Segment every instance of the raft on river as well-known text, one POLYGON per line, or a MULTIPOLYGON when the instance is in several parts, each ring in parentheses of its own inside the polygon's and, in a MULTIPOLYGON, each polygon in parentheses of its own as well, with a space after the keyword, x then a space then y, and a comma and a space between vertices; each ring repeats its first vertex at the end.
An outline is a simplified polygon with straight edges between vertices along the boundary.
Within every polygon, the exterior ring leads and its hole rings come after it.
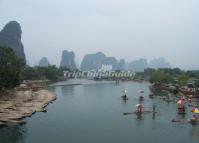
POLYGON ((151 113, 155 113, 154 114, 158 112, 152 111, 144 111, 140 112, 134 111, 136 112, 124 112, 123 115, 131 115, 132 114, 139 115, 151 113))

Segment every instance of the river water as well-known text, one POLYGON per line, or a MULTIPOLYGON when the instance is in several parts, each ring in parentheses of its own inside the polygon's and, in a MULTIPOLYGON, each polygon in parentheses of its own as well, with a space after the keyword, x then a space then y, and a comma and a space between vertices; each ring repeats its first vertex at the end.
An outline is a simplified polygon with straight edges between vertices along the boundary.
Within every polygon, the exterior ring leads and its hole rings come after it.
POLYGON ((176 113, 176 107, 175 103, 167 103, 158 98, 152 99, 148 99, 149 89, 149 84, 145 83, 127 82, 117 85, 114 83, 97 83, 78 85, 68 85, 64 86, 62 81, 62 86, 53 86, 48 88, 57 94, 58 98, 54 103, 49 105, 47 113, 37 113, 30 118, 27 118, 27 124, 22 126, 13 126, 0 128, 0 143, 133 143, 131 142, 140 143, 199 143, 199 125, 193 126, 188 123, 172 123, 171 120, 175 118, 181 119, 182 118, 186 119, 191 118, 189 114, 184 117, 178 116, 176 113), (135 106, 138 102, 138 98, 142 94, 145 98, 144 103, 145 107, 150 107, 155 103, 157 107, 157 114, 146 114, 141 117, 134 115, 128 115, 124 116, 122 112, 130 112, 135 110, 135 106), (122 90, 126 89, 128 92, 129 99, 126 103, 121 100, 122 90), (144 90, 144 93, 140 94, 139 90, 144 90))

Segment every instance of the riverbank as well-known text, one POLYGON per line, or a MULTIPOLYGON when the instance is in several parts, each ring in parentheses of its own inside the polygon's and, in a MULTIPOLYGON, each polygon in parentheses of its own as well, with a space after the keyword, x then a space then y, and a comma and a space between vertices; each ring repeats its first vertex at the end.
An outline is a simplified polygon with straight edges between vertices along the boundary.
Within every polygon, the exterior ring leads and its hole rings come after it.
POLYGON ((26 83, 22 84, 21 86, 14 89, 1 91, 0 94, 0 125, 7 125, 14 124, 14 125, 27 123, 24 119, 25 117, 29 117, 33 115, 36 112, 46 112, 46 108, 48 104, 55 100, 56 100, 56 95, 55 95, 51 92, 45 89, 40 85, 38 85, 35 81, 34 84, 30 84, 26 83))
POLYGON ((190 88, 186 87, 187 88, 182 87, 178 87, 178 88, 174 86, 172 86, 168 84, 161 84, 157 85, 153 84, 151 87, 151 89, 153 92, 158 90, 161 91, 165 91, 177 94, 178 93, 184 94, 186 96, 192 95, 193 96, 199 96, 199 90, 195 90, 194 88, 190 88))
POLYGON ((112 84, 116 82, 114 81, 100 80, 96 80, 82 79, 69 79, 65 81, 61 81, 50 84, 48 84, 49 87, 58 86, 68 86, 77 85, 81 85, 96 84, 112 84))

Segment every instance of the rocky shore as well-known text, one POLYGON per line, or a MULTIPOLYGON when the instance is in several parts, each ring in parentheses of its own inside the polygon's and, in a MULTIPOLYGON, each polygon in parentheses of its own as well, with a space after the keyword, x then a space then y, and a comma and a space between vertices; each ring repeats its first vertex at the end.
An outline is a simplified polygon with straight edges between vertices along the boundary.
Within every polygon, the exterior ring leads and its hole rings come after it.
POLYGON ((24 124, 27 122, 23 119, 26 117, 30 117, 36 112, 46 112, 46 108, 48 104, 55 100, 56 100, 56 95, 55 95, 51 92, 45 89, 38 85, 34 84, 35 85, 29 84, 24 84, 23 86, 15 88, 15 89, 3 91, 0 92, 0 125, 13 125, 24 124))

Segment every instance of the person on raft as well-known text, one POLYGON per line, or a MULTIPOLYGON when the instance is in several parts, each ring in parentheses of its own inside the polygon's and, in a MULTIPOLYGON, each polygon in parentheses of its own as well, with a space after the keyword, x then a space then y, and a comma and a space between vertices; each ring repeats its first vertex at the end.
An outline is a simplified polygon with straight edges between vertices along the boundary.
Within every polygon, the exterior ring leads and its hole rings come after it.
POLYGON ((126 94, 121 97, 125 100, 129 99, 128 98, 126 94))
POLYGON ((178 114, 185 113, 185 101, 184 97, 180 97, 182 98, 177 102, 178 109, 178 113, 180 113, 178 114))
POLYGON ((125 95, 122 96, 123 100, 128 100, 127 94, 127 90, 123 90, 123 94, 125 95))
POLYGON ((168 101, 169 103, 170 99, 170 95, 168 95, 170 94, 166 95, 166 101, 168 101))
POLYGON ((188 103, 189 105, 187 106, 192 106, 192 102, 191 98, 188 98, 188 103))
POLYGON ((142 104, 138 104, 136 105, 137 109, 136 107, 136 113, 141 113, 145 110, 143 110, 143 105, 142 104))
POLYGON ((140 102, 144 101, 144 97, 143 96, 139 96, 139 100, 140 102))
POLYGON ((195 114, 194 113, 190 121, 195 123, 196 121, 197 123, 197 118, 195 114))

